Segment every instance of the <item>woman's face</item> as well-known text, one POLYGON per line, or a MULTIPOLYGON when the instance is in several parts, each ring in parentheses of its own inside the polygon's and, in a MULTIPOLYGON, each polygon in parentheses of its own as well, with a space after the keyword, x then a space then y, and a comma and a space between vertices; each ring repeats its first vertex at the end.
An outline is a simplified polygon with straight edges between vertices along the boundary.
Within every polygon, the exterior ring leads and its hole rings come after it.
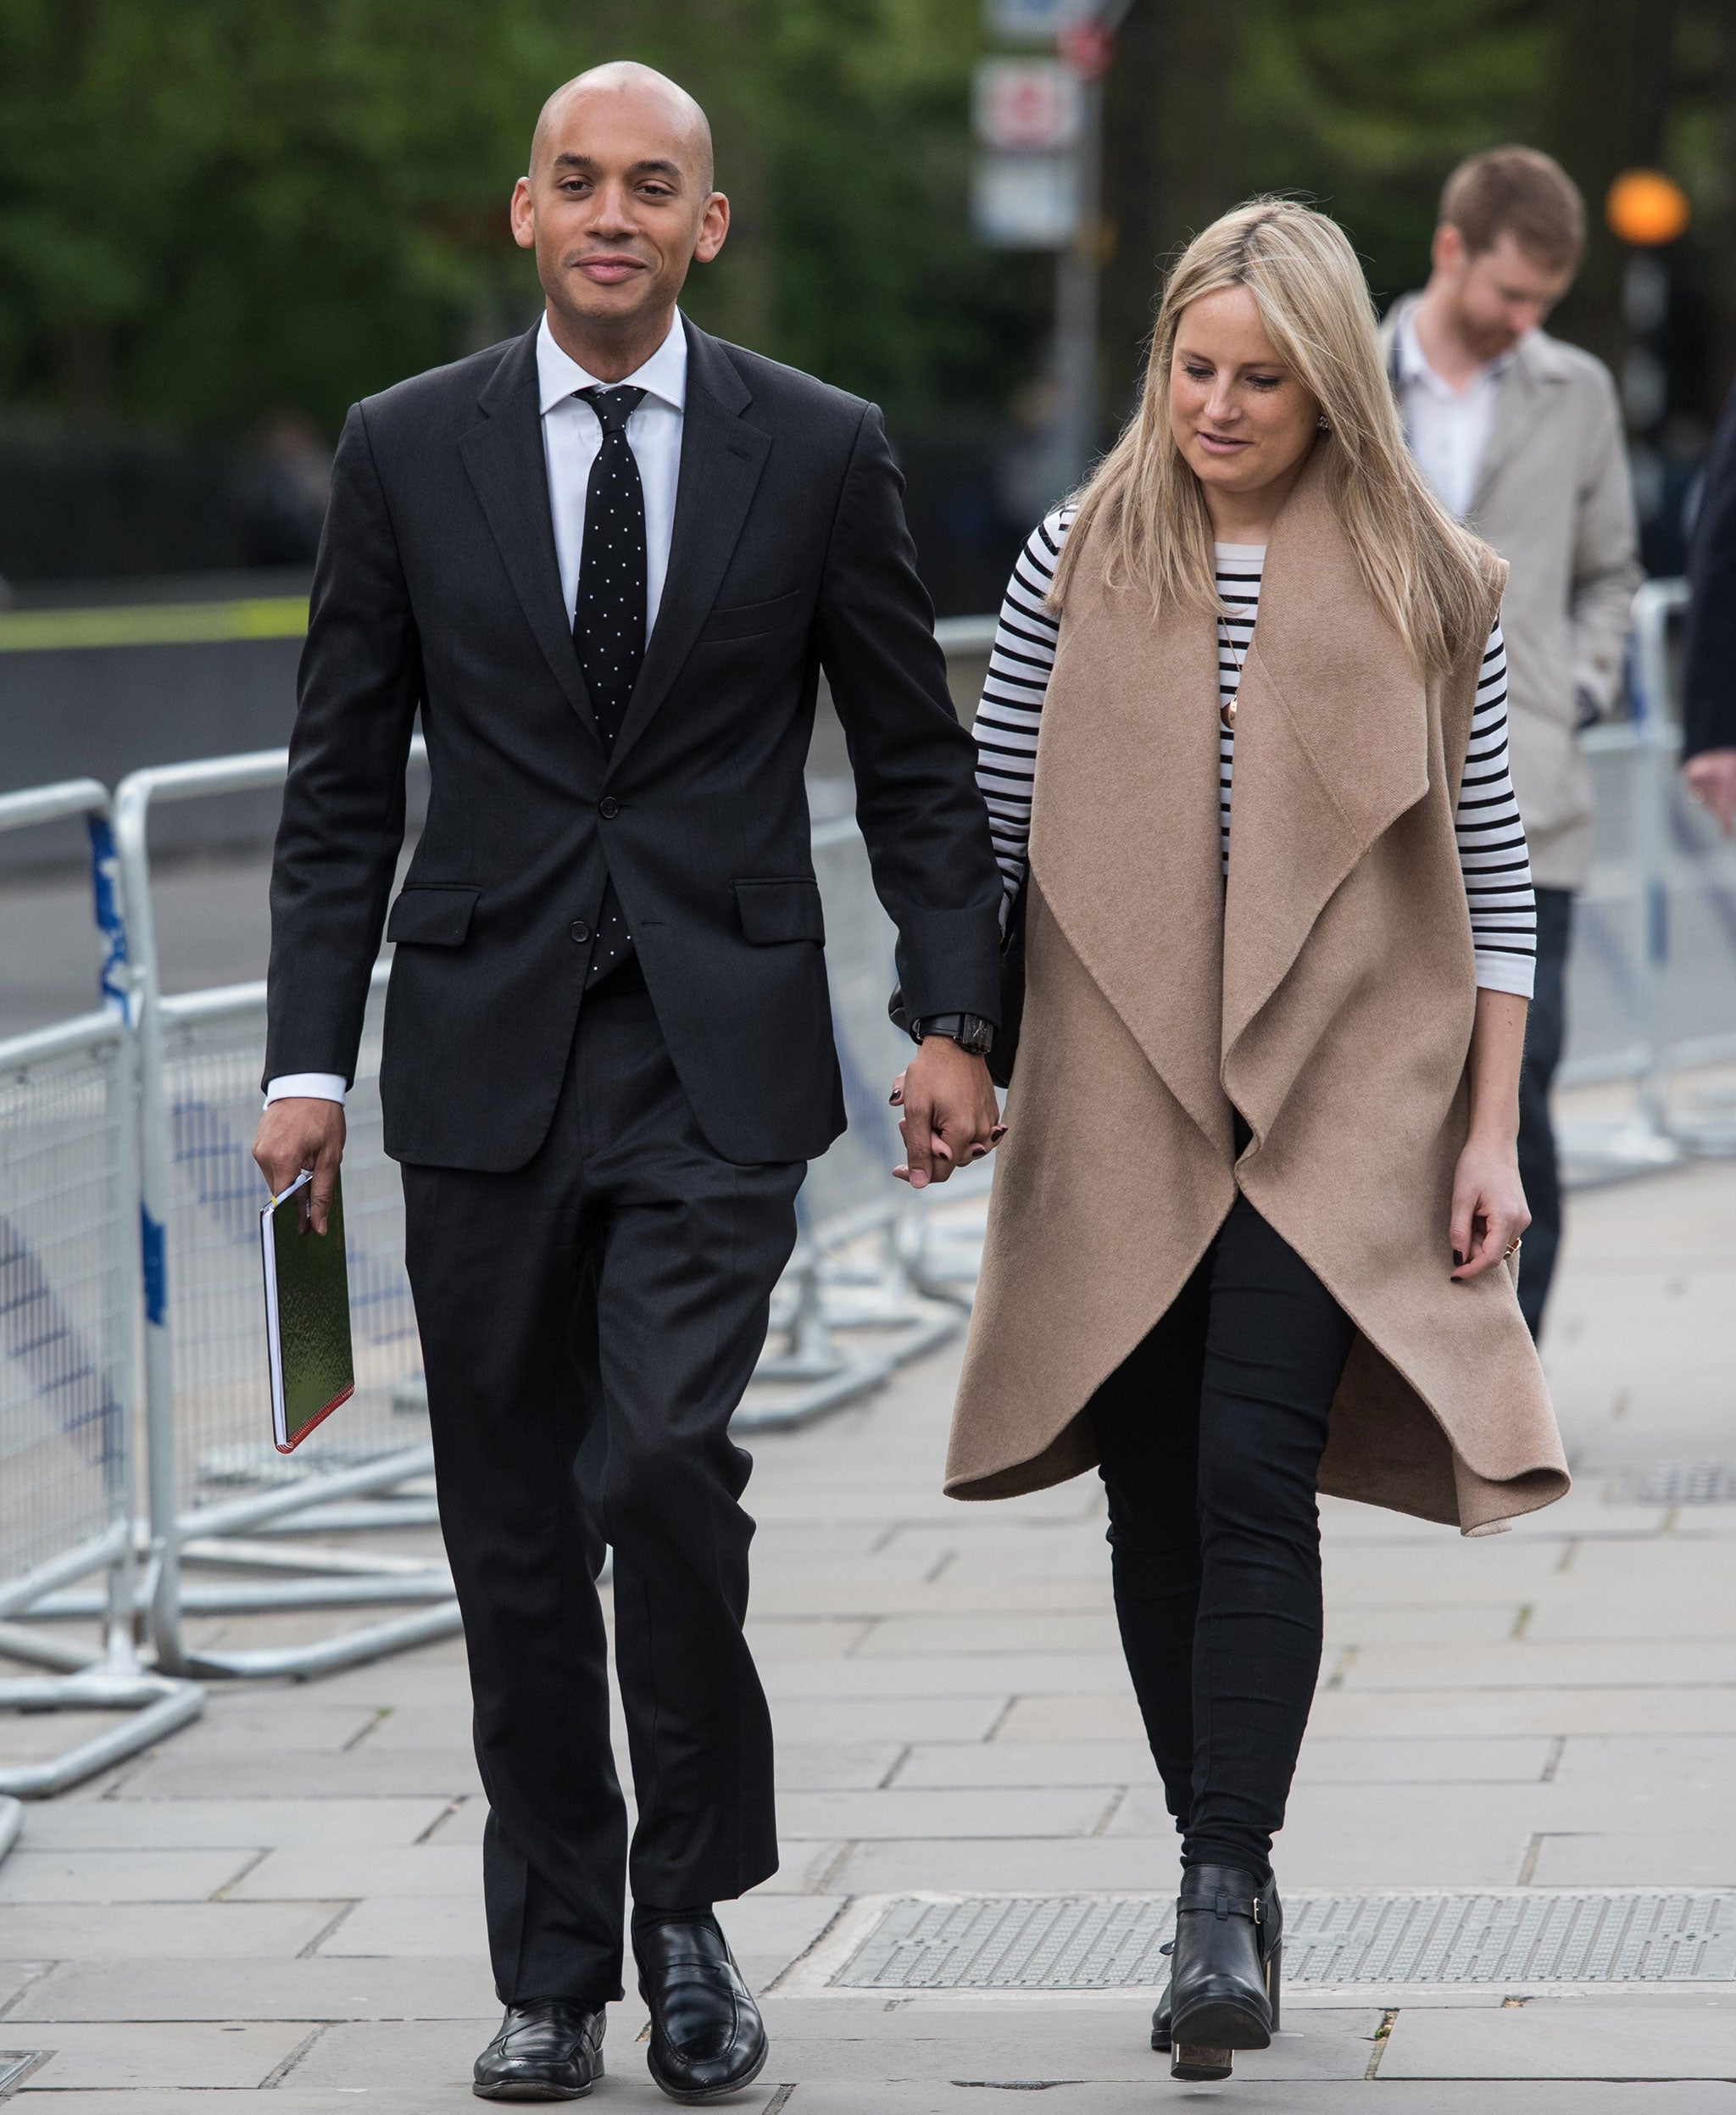
POLYGON ((1169 388, 1171 430, 1180 453, 1210 493, 1245 500, 1295 476, 1317 436, 1320 406, 1271 346, 1251 292, 1235 286, 1199 298, 1182 311, 1175 345, 1169 388))

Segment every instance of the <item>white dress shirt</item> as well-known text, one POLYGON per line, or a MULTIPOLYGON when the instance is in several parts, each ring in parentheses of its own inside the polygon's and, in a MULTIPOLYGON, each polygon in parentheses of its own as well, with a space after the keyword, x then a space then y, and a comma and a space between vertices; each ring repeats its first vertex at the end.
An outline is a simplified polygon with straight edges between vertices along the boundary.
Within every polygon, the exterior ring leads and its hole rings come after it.
MULTIPOLYGON (((582 551, 587 481, 601 446, 602 429, 596 411, 576 393, 584 389, 631 386, 647 392, 626 430, 641 476, 647 537, 647 637, 657 615, 669 565, 679 476, 687 368, 687 343, 678 310, 662 344, 637 370, 617 384, 604 384, 578 365, 555 342, 545 312, 536 347, 542 427, 554 535, 565 608, 570 615, 576 605, 582 551)), ((268 1084, 266 1103, 298 1097, 345 1102, 345 1083, 340 1075, 309 1073, 275 1077, 268 1084)))
POLYGON ((1462 389, 1456 389, 1433 370, 1423 352, 1415 328, 1414 314, 1405 314, 1399 321, 1395 337, 1401 415, 1410 453, 1436 493, 1455 518, 1462 520, 1469 512, 1491 432, 1500 382, 1512 358, 1510 353, 1483 365, 1462 389))

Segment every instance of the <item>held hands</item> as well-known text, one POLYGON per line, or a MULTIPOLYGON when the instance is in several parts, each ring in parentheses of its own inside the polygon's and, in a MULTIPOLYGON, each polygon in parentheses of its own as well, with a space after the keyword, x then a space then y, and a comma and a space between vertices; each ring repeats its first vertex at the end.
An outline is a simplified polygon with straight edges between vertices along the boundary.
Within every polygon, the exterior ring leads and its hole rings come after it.
POLYGON ((1455 1281, 1468 1281, 1501 1261, 1522 1236, 1531 1220, 1518 1171, 1514 1144, 1510 1138, 1483 1139, 1473 1134, 1461 1154, 1455 1172, 1449 1236, 1455 1266, 1450 1274, 1455 1281))
POLYGON ((894 1176, 918 1189, 948 1179, 957 1166, 983 1158, 1004 1133, 987 1065, 945 1037, 931 1035, 921 1043, 907 1068, 895 1081, 890 1102, 904 1110, 899 1124, 908 1162, 893 1168, 894 1176))
POLYGON ((253 1155, 275 1198, 288 1187, 304 1168, 312 1171, 309 1218, 315 1233, 326 1233, 328 1209, 346 1138, 345 1110, 341 1104, 320 1098, 288 1098, 270 1105, 264 1114, 253 1145, 253 1155))

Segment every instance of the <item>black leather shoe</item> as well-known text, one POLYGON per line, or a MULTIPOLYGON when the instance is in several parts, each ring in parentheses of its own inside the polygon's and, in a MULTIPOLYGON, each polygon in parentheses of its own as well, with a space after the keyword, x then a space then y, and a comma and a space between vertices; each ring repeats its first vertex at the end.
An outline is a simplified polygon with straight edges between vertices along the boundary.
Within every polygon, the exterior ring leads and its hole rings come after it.
POLYGON ((632 1943, 640 1973, 639 1988, 652 2015, 648 2062, 653 2079, 666 2096, 682 2104, 704 2104, 722 2099, 751 2084, 767 2060, 768 2046, 761 2017, 715 1921, 646 1923, 634 1929, 632 1943))
MULTIPOLYGON (((1166 1996, 1172 2054, 1171 2077, 1191 2081, 1228 2078, 1234 2051, 1266 2049, 1280 2018, 1279 1990, 1282 1956, 1282 1910, 1274 1883, 1260 1887, 1250 1873, 1229 1867, 1204 1866, 1186 1869, 1178 1901, 1171 1983, 1166 1996)), ((1154 2021, 1154 2044, 1165 2006, 1154 2021)))
MULTIPOLYGON (((1172 1983, 1166 1982, 1152 2017, 1151 2047, 1157 2052, 1169 2053, 1172 2046, 1171 2020, 1172 1983)), ((1277 2031, 1280 2023, 1280 1990, 1278 1973, 1275 1968, 1270 1978, 1272 2031, 1277 2031)), ((1279 1934, 1282 1930, 1282 1907, 1274 1885, 1271 1895, 1271 1915, 1279 1934)), ((1173 1956, 1174 1941, 1166 1944, 1160 1951, 1166 1956, 1173 1956)), ((1274 1959, 1281 1953, 1281 1937, 1273 1948, 1274 1959)))
POLYGON ((473 2091, 479 2096, 500 2100, 563 2100, 587 2096, 604 2071, 602 2046, 605 2026, 605 2013, 555 2001, 507 2007, 500 2030, 475 2062, 473 2091))

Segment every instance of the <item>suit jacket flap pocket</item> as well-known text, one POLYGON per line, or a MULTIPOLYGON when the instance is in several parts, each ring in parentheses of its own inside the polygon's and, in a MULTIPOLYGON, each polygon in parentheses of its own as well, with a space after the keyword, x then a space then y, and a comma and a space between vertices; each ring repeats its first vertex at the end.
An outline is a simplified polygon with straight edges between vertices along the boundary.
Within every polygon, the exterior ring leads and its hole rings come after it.
POLYGON ((825 937, 821 898, 817 881, 806 877, 737 880, 735 888, 743 931, 750 943, 766 944, 795 941, 809 941, 823 944, 825 937))
POLYGON ((455 947, 465 941, 480 889, 465 887, 415 886, 404 888, 391 908, 386 938, 392 942, 455 947))

